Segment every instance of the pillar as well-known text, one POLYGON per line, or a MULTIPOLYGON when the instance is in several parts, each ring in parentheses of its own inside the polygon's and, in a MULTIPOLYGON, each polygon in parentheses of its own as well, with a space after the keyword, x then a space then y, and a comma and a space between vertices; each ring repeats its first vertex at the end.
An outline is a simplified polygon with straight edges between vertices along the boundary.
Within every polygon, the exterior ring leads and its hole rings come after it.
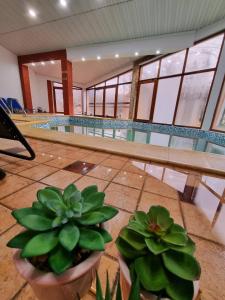
POLYGON ((73 93, 72 88, 73 84, 72 73, 72 63, 66 59, 62 59, 61 61, 62 79, 63 89, 64 107, 64 114, 67 115, 72 115, 74 114, 73 97, 73 93))
POLYGON ((53 88, 52 81, 48 80, 47 81, 47 88, 48 96, 49 112, 51 113, 55 113, 54 101, 53 96, 53 88))
POLYGON ((32 103, 31 90, 30 86, 29 71, 28 66, 21 64, 19 64, 19 69, 21 81, 21 85, 22 91, 23 96, 24 108, 30 110, 32 113, 33 108, 32 103))
POLYGON ((134 66, 133 71, 132 82, 131 89, 130 104, 129 115, 129 119, 131 119, 133 120, 135 116, 135 110, 137 99, 138 89, 139 71, 139 65, 137 64, 135 65, 134 66))

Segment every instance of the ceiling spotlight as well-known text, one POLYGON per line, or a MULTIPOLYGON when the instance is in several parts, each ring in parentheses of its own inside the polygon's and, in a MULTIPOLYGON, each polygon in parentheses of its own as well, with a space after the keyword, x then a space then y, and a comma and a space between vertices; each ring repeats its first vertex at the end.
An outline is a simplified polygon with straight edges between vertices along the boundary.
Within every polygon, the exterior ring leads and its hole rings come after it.
POLYGON ((160 50, 156 50, 156 54, 160 54, 160 50))
POLYGON ((84 62, 86 60, 85 57, 82 57, 81 61, 82 60, 84 62))
POLYGON ((97 60, 101 60, 101 56, 97 56, 97 60))
POLYGON ((37 16, 37 12, 36 14, 35 10, 31 9, 28 10, 29 15, 33 18, 36 18, 37 16))
POLYGON ((51 62, 50 60, 51 64, 55 64, 55 61, 51 60, 51 62))
POLYGON ((44 66, 45 64, 46 63, 42 61, 41 64, 42 65, 44 66))
POLYGON ((32 66, 36 66, 36 64, 34 63, 32 63, 32 66))
POLYGON ((119 54, 115 54, 115 58, 119 58, 119 54))
POLYGON ((60 0, 60 4, 62 7, 66 7, 67 5, 67 1, 65 0, 60 0))
POLYGON ((139 52, 135 52, 134 54, 135 56, 139 56, 139 52))

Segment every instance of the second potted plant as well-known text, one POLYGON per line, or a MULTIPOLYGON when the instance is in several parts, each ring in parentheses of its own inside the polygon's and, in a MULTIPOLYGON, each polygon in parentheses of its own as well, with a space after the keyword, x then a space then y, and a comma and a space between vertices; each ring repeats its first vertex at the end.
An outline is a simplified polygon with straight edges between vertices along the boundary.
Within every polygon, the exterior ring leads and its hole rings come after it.
POLYGON ((20 249, 15 252, 14 259, 16 267, 19 272, 29 283, 38 299, 43 300, 72 300, 82 297, 89 289, 93 280, 105 247, 105 243, 110 242, 112 239, 104 223, 114 217, 119 212, 114 207, 104 205, 104 193, 98 191, 97 186, 90 186, 86 188, 81 192, 77 189, 75 185, 71 184, 65 189, 63 193, 58 189, 54 187, 48 187, 37 192, 37 201, 33 202, 32 207, 15 210, 12 214, 19 224, 25 227, 26 230, 16 236, 7 243, 8 247, 20 249))
POLYGON ((124 300, 128 299, 131 283, 137 276, 140 282, 142 291, 141 293, 142 299, 154 300, 159 299, 184 300, 189 300, 196 299, 198 288, 198 281, 201 271, 200 266, 194 256, 195 248, 195 244, 188 236, 186 230, 174 222, 166 208, 159 206, 152 206, 147 213, 140 211, 136 211, 126 227, 122 229, 116 242, 120 255, 119 259, 121 284, 124 300))

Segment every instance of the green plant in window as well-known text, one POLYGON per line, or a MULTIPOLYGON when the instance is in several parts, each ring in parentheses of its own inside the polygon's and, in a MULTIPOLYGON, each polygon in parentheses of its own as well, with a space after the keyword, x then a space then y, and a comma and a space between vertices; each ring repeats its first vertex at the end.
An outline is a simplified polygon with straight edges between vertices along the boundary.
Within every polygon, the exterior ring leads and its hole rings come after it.
POLYGON ((37 201, 33 202, 32 207, 25 208, 14 210, 12 214, 19 224, 25 227, 25 231, 19 234, 9 241, 7 245, 8 247, 21 249, 21 257, 29 259, 35 266, 45 270, 51 270, 58 274, 63 272, 72 266, 75 265, 87 257, 91 251, 103 251, 106 243, 112 240, 111 235, 100 225, 115 216, 118 212, 114 207, 104 205, 104 201, 105 193, 99 192, 96 185, 90 186, 81 191, 78 190, 75 185, 71 184, 62 193, 58 188, 52 187, 47 187, 37 192, 37 201))
POLYGON ((131 277, 138 275, 142 289, 162 297, 168 297, 174 300, 192 300, 194 291, 193 281, 198 280, 201 272, 200 266, 194 256, 195 248, 195 244, 187 234, 186 230, 178 224, 175 224, 167 209, 161 206, 152 206, 147 213, 140 211, 135 212, 131 218, 127 226, 122 229, 116 241, 117 247, 119 251, 129 266, 131 277))

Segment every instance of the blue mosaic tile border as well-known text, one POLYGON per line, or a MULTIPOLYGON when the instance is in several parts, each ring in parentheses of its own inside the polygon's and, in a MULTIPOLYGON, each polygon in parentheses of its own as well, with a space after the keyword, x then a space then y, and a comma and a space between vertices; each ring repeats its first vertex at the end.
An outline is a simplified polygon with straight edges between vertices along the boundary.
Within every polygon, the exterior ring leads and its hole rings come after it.
POLYGON ((50 121, 45 124, 38 124, 32 125, 32 127, 49 129, 52 127, 62 125, 72 125, 90 127, 98 128, 119 129, 133 129, 141 131, 150 131, 157 132, 162 134, 166 134, 184 137, 198 139, 203 139, 209 142, 223 146, 225 146, 225 134, 217 132, 211 131, 207 131, 200 129, 172 126, 174 125, 165 125, 155 124, 136 122, 129 120, 99 119, 87 117, 82 117, 62 116, 64 117, 56 116, 52 117, 46 116, 36 116, 33 118, 43 120, 47 119, 50 121))

